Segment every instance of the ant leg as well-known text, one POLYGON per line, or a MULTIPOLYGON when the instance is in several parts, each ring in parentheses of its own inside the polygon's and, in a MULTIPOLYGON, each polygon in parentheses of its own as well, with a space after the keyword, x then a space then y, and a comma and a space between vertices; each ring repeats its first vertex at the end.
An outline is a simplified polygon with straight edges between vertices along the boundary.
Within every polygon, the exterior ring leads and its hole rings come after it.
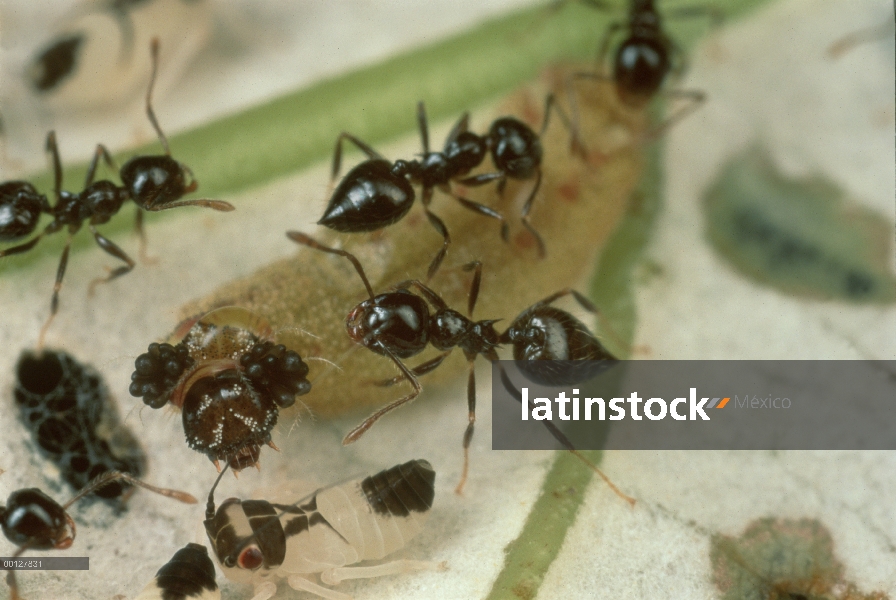
POLYGON ((143 210, 138 206, 135 217, 135 230, 139 239, 139 259, 145 264, 154 264, 158 262, 158 258, 149 256, 147 252, 147 238, 144 227, 144 219, 143 210))
POLYGON ((461 495, 467 479, 469 463, 469 449, 474 433, 476 401, 475 388, 475 381, 474 356, 469 361, 469 371, 467 391, 468 399, 468 425, 465 431, 462 444, 464 456, 461 478, 455 489, 456 495, 461 495))
POLYGON ((632 346, 623 339, 615 330, 603 314, 592 302, 579 292, 570 288, 565 288, 534 304, 531 308, 536 308, 548 305, 565 296, 572 295, 581 307, 587 311, 595 315, 599 322, 602 330, 608 334, 618 346, 629 352, 632 352, 632 346))
POLYGON ((681 99, 687 102, 658 125, 652 128, 640 138, 644 142, 652 141, 658 138, 674 125, 698 109, 706 100, 706 96, 704 92, 697 90, 663 90, 658 93, 669 98, 681 99))
MULTIPOLYGON (((540 133, 539 138, 543 137, 547 129, 551 110, 557 113, 563 124, 570 133, 570 152, 579 154, 583 158, 587 158, 587 154, 584 148, 579 141, 579 134, 577 128, 573 126, 573 122, 557 101, 553 93, 547 95, 545 104, 544 117, 540 133)), ((574 90, 572 89, 571 78, 567 77, 567 95, 570 99, 570 104, 574 105, 574 90)))
MULTIPOLYGON (((169 202, 159 206, 155 206, 150 203, 148 203, 141 208, 145 211, 158 212, 165 210, 186 206, 198 206, 208 208, 222 212, 231 212, 236 208, 228 202, 219 200, 203 198, 201 199, 183 200, 174 202, 169 202)), ((196 186, 192 186, 194 190, 196 186)))
POLYGON ((455 141, 460 134, 468 131, 470 112, 464 112, 450 131, 445 142, 445 148, 446 148, 455 141))
POLYGON ((429 209, 433 193, 432 187, 424 187, 422 193, 421 200, 426 215, 429 221, 432 225, 443 238, 443 245, 431 262, 427 271, 427 282, 431 279, 437 271, 444 259, 451 241, 447 228, 442 220, 429 209))
POLYGON ((613 77, 603 73, 593 72, 578 72, 568 75, 566 85, 571 114, 569 127, 571 134, 570 149, 584 157, 588 157, 588 152, 587 148, 581 139, 580 120, 580 113, 578 107, 578 96, 575 90, 575 84, 577 80, 588 79, 594 81, 603 81, 615 85, 615 81, 613 77))
POLYGON ((0 258, 11 255, 23 253, 28 251, 37 245, 37 244, 47 232, 46 230, 27 242, 17 246, 5 249, 0 252, 0 258))
MULTIPOLYGON (((501 224, 501 237, 505 242, 509 240, 509 227, 505 216, 499 212, 487 206, 470 200, 459 195, 452 190, 450 186, 440 186, 440 190, 449 195, 459 202, 462 206, 481 215, 499 220, 501 224)), ((489 179, 483 183, 493 180, 489 179)), ((472 184, 476 186, 482 184, 472 184)))
POLYGON ((43 349, 44 338, 49 327, 58 312, 59 300, 59 293, 67 266, 72 238, 72 233, 70 232, 58 265, 56 278, 51 299, 51 306, 50 315, 43 325, 39 335, 38 347, 43 349))
POLYGON ((417 117, 419 130, 421 138, 423 153, 424 155, 429 153, 429 139, 427 118, 423 101, 419 101, 417 107, 417 117))
POLYGON ((597 51, 596 58, 596 63, 599 69, 603 69, 605 67, 609 50, 613 36, 628 26, 627 22, 617 21, 610 24, 606 30, 597 51))
POLYGON ((579 292, 571 288, 565 288, 555 293, 534 304, 529 308, 534 309, 551 304, 557 300, 568 295, 572 295, 580 305, 584 309, 592 313, 597 313, 598 311, 595 305, 587 298, 579 292))
POLYGON ((100 157, 102 157, 109 168, 117 172, 119 172, 107 148, 103 144, 98 144, 95 151, 88 168, 84 186, 85 188, 91 185, 94 181, 96 171, 100 157))
POLYGON ((448 306, 440 296, 434 291, 423 283, 418 280, 405 280, 391 287, 390 290, 401 290, 411 287, 415 288, 424 295, 427 301, 438 310, 447 310, 448 306))
POLYGON ((54 176, 54 192, 57 205, 59 204, 60 200, 63 175, 55 133, 55 131, 50 131, 47 136, 45 148, 50 155, 54 176))
POLYGON ((481 284, 482 272, 482 262, 477 260, 467 264, 462 267, 464 271, 474 271, 474 275, 471 283, 471 287, 468 296, 468 317, 472 319, 474 309, 477 302, 481 284))
POLYGON ((413 385, 414 389, 411 393, 406 396, 395 401, 381 409, 375 412, 348 433, 343 440, 343 445, 347 445, 356 441, 381 417, 391 411, 415 399, 423 389, 416 376, 385 346, 377 341, 383 354, 392 360, 402 373, 405 378, 413 385))
POLYGON ((486 173, 464 178, 457 181, 462 185, 473 187, 477 187, 491 182, 497 180, 506 180, 506 175, 501 172, 494 172, 492 173, 486 173))
POLYGON ((170 148, 167 139, 158 123, 156 116, 152 107, 152 95, 157 73, 159 58, 159 49, 160 43, 158 37, 152 38, 150 47, 152 64, 150 82, 147 90, 146 99, 146 109, 147 115, 152 125, 155 130, 166 155, 171 156, 170 148))
MULTIPOLYGON (((10 589, 10 600, 22 600, 18 593, 18 588, 15 576, 15 570, 12 569, 7 570, 6 582, 10 589)), ((10 557, 14 559, 22 555, 27 549, 27 545, 21 547, 10 557)), ((70 522, 72 520, 66 515, 70 522)))
POLYGON ((91 224, 90 229, 94 236, 97 244, 106 252, 116 258, 126 263, 126 264, 111 271, 107 277, 92 280, 87 291, 89 296, 93 295, 96 285, 109 282, 131 271, 134 267, 136 263, 118 246, 113 242, 99 233, 95 226, 91 224))
MULTIPOLYGON (((600 0, 579 0, 580 3, 595 9, 603 11, 613 10, 612 6, 607 4, 600 0)), ((572 0, 556 0, 548 7, 554 13, 572 0)))
POLYGON ((681 19, 679 18, 689 19, 705 17, 710 19, 710 22, 713 28, 721 26, 724 22, 724 14, 718 7, 711 5, 696 5, 692 6, 685 6, 672 8, 664 10, 663 17, 669 19, 681 19))
MULTIPOLYGON (((425 362, 410 370, 415 376, 419 377, 429 373, 436 369, 447 357, 451 352, 450 350, 432 359, 425 362)), ((379 387, 388 387, 399 383, 405 379, 403 375, 400 375, 393 378, 376 382, 373 384, 379 387)))
POLYGON ((299 244, 307 246, 314 249, 326 252, 347 258, 353 265, 361 278, 371 299, 375 297, 372 288, 360 263, 356 257, 349 252, 325 246, 304 233, 296 231, 288 231, 286 235, 290 239, 299 244))
MULTIPOLYGON (((566 436, 549 420, 546 420, 541 422, 556 440, 600 477, 610 488, 613 492, 632 506, 636 503, 635 499, 621 492, 611 480, 595 465, 576 449, 566 436)), ((505 388, 518 402, 522 403, 522 398, 519 391, 510 380, 503 366, 498 365, 501 372, 501 379, 505 388)))
POLYGON ((341 168, 342 148, 343 139, 351 142, 366 155, 370 159, 379 159, 384 160, 386 159, 370 146, 358 138, 351 134, 344 131, 337 136, 334 152, 331 176, 331 184, 337 177, 341 168))
POLYGON ((7 570, 6 581, 8 586, 10 590, 10 600, 22 600, 18 593, 18 588, 14 573, 14 569, 7 570))
POLYGON ((546 256, 546 248, 543 239, 530 223, 529 214, 535 198, 541 184, 542 178, 542 172, 539 167, 537 174, 535 184, 521 211, 521 220, 525 228, 535 237, 538 247, 539 258, 544 259, 546 256))
POLYGON ((190 494, 176 490, 158 487, 144 482, 127 473, 116 471, 108 471, 99 475, 92 480, 74 496, 62 506, 63 510, 67 509, 80 499, 111 483, 119 481, 123 481, 132 485, 138 486, 153 492, 179 501, 188 504, 197 504, 198 500, 190 494))

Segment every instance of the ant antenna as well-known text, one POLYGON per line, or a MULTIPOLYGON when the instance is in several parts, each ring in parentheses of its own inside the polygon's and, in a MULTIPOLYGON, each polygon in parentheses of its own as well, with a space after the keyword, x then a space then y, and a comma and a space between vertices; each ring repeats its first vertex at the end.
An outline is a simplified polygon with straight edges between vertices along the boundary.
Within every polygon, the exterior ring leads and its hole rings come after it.
POLYGON ((151 39, 151 52, 152 68, 150 81, 146 96, 146 108, 148 117, 158 135, 161 144, 167 156, 171 156, 170 148, 167 139, 161 129, 156 118, 151 102, 154 85, 158 68, 160 43, 158 36, 151 39))
POLYGON ((295 231, 288 231, 286 236, 295 242, 315 249, 345 257, 352 263, 362 280, 371 300, 375 296, 361 264, 354 255, 346 251, 328 247, 321 244, 309 236, 301 232, 295 231))
POLYGON ((139 480, 127 473, 116 471, 109 471, 98 476, 91 481, 88 485, 83 488, 63 506, 63 510, 67 510, 70 506, 83 497, 99 489, 112 482, 122 480, 133 485, 139 486, 162 495, 182 502, 188 504, 197 504, 198 500, 190 494, 181 491, 157 487, 139 480))
POLYGON ((215 515, 215 508, 213 495, 217 486, 230 465, 229 459, 225 462, 225 467, 221 470, 212 487, 209 493, 206 510, 206 521, 209 521, 213 519, 215 515))

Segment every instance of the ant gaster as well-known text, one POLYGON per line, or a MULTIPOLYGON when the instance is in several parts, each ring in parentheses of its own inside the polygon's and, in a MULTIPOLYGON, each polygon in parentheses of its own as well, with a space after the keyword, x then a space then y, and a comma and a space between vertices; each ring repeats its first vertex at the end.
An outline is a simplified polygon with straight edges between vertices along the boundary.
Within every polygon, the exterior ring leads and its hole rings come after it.
MULTIPOLYGON (((497 349, 504 344, 512 344, 516 360, 616 361, 582 323, 569 314, 549 304, 570 293, 587 309, 596 311, 595 307, 578 292, 568 289, 558 292, 535 304, 518 316, 502 335, 493 328, 497 320, 472 321, 471 317, 479 294, 482 265, 477 261, 465 265, 464 270, 473 270, 474 274, 468 298, 468 317, 450 308, 438 294, 419 280, 407 280, 393 286, 391 291, 375 295, 358 259, 349 252, 325 246, 303 233, 290 230, 286 235, 297 243, 346 258, 352 263, 363 282, 370 298, 356 305, 345 319, 348 336, 357 343, 392 360, 401 372, 400 376, 384 381, 381 385, 391 385, 407 379, 414 388, 411 393, 376 411, 346 435, 342 444, 355 442, 381 417, 417 397, 422 389, 418 377, 431 372, 441 365, 455 347, 462 349, 469 366, 467 391, 468 409, 468 424, 463 437, 464 463, 461 479, 454 491, 461 494, 468 474, 469 448, 474 432, 476 403, 474 361, 479 354, 491 362, 498 361, 497 349), (409 368, 400 360, 420 354, 430 344, 443 353, 413 368, 409 368), (423 297, 412 294, 408 288, 415 288, 423 297), (436 311, 430 314, 430 304, 436 311)), ((552 425, 548 428, 566 447, 598 473, 626 500, 634 502, 623 494, 552 425)), ((539 370, 533 369, 534 376, 538 376, 539 370)))
POLYGON ((521 217, 523 224, 536 238, 541 256, 545 257, 545 248, 541 237, 529 222, 529 213, 541 182, 541 164, 543 152, 540 138, 547 127, 551 108, 557 109, 568 126, 568 119, 554 103, 553 96, 548 96, 540 135, 536 134, 529 126, 513 117, 503 117, 494 121, 486 135, 480 136, 468 130, 469 113, 464 113, 451 130, 441 152, 430 152, 428 128, 424 104, 418 102, 417 115, 423 151, 420 160, 399 160, 391 163, 367 144, 353 135, 342 131, 337 139, 333 159, 332 178, 334 182, 340 171, 343 140, 349 140, 369 158, 355 167, 346 175, 335 190, 319 224, 340 232, 371 232, 395 223, 407 214, 416 199, 412 184, 422 185, 421 199, 427 219, 443 237, 443 246, 429 265, 427 277, 432 278, 444 258, 451 240, 444 222, 429 209, 435 188, 456 199, 464 207, 477 213, 501 221, 501 237, 506 241, 509 234, 506 218, 500 213, 484 205, 469 200, 452 191, 451 182, 467 186, 478 186, 497 181, 499 194, 503 192, 508 179, 522 180, 535 179, 534 185, 522 208, 521 217), (496 172, 463 177, 483 162, 490 153, 496 172))
POLYGON ((200 206, 229 212, 235 208, 227 202, 207 199, 181 200, 183 196, 196 190, 198 184, 189 168, 172 158, 168 142, 158 123, 151 104, 151 98, 157 70, 159 46, 157 38, 151 43, 152 73, 146 97, 146 112, 165 151, 164 155, 137 156, 125 163, 119 172, 122 187, 108 180, 94 181, 100 157, 113 169, 117 170, 109 152, 103 145, 98 145, 88 168, 83 192, 75 193, 62 191, 62 170, 55 133, 50 131, 45 145, 53 163, 55 204, 51 206, 44 195, 39 194, 31 184, 23 181, 8 182, 0 185, 0 241, 12 241, 31 234, 36 228, 42 213, 49 214, 53 219, 42 232, 25 243, 0 251, 0 257, 28 252, 46 235, 67 229, 68 237, 59 262, 51 303, 50 315, 41 330, 40 341, 42 345, 46 331, 58 310, 58 297, 67 265, 72 238, 86 221, 98 245, 109 254, 126 263, 110 271, 107 277, 94 280, 91 286, 118 278, 134 268, 135 262, 116 244, 98 232, 96 226, 108 222, 130 198, 137 206, 136 229, 144 245, 143 211, 159 211, 184 206, 200 206))
MULTIPOLYGON (((6 506, 0 506, 0 526, 7 539, 20 548, 11 556, 15 559, 28 550, 62 550, 70 548, 74 541, 76 532, 75 523, 66 510, 80 499, 116 481, 122 481, 139 486, 164 496, 189 504, 197 504, 196 498, 185 492, 153 486, 122 472, 110 471, 98 476, 62 506, 37 488, 28 488, 15 491, 10 494, 6 506)), ((9 586, 11 600, 20 600, 14 570, 8 570, 6 579, 9 586)))
MULTIPOLYGON (((663 89, 663 85, 670 74, 678 78, 686 71, 686 56, 674 40, 667 35, 663 29, 661 16, 655 5, 655 0, 630 0, 627 22, 617 21, 609 25, 600 44, 597 55, 598 72, 581 72, 571 75, 570 87, 575 79, 587 79, 612 82, 622 103, 635 107, 642 107, 659 94, 689 102, 648 133, 647 138, 657 137, 674 124, 698 108, 705 100, 705 93, 695 90, 663 89), (628 33, 616 49, 612 62, 612 75, 606 75, 607 58, 612 40, 623 29, 628 33)), ((692 17, 709 15, 716 24, 722 20, 718 11, 711 7, 681 7, 665 13, 669 17, 692 17)), ((573 123, 573 146, 578 146, 578 112, 575 94, 570 90, 570 105, 573 123)), ((600 0, 581 0, 584 4, 600 10, 610 10, 614 8, 600 0)), ((562 0, 558 4, 564 4, 567 0, 562 0)))

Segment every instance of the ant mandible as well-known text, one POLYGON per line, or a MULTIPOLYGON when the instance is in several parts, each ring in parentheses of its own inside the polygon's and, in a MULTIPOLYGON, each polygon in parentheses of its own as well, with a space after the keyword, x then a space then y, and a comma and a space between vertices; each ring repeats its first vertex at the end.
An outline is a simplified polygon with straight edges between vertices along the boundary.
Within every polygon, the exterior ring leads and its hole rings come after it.
POLYGON ((376 231, 400 220, 408 213, 415 199, 413 184, 422 185, 421 200, 428 220, 443 238, 443 245, 430 264, 426 277, 431 280, 444 258, 451 240, 444 222, 429 209, 435 188, 456 199, 464 207, 477 213, 501 221, 501 237, 506 241, 510 235, 506 219, 500 212, 455 193, 451 186, 452 182, 473 187, 497 181, 498 192, 502 195, 508 179, 522 180, 535 179, 535 183, 521 210, 521 222, 535 236, 542 259, 546 254, 544 242, 530 222, 529 213, 541 183, 541 165, 543 150, 540 139, 548 125, 551 108, 556 109, 569 128, 569 120, 550 95, 546 99, 545 114, 540 133, 535 133, 528 125, 513 117, 503 117, 494 121, 486 135, 480 136, 468 130, 469 113, 464 113, 451 130, 441 152, 430 151, 427 119, 423 102, 418 103, 417 116, 423 152, 419 160, 399 160, 391 163, 367 144, 353 135, 343 131, 337 138, 333 158, 332 181, 340 172, 343 140, 349 140, 369 158, 355 167, 345 176, 333 193, 323 216, 317 223, 337 231, 347 233, 376 231), (483 162, 490 153, 496 172, 463 177, 483 162))
MULTIPOLYGON (((600 44, 597 55, 598 72, 580 72, 572 75, 569 82, 570 109, 572 114, 573 146, 581 148, 578 138, 578 109, 572 87, 575 80, 586 79, 610 82, 614 84, 618 97, 623 104, 641 108, 659 94, 688 101, 687 105, 680 108, 647 134, 647 139, 658 137, 670 127, 697 109, 706 99, 705 94, 699 90, 663 89, 663 85, 670 73, 677 78, 685 72, 687 63, 686 55, 671 37, 663 31, 662 19, 654 0, 631 0, 627 22, 616 21, 609 25, 600 44), (627 30, 627 35, 617 47, 612 63, 612 75, 606 75, 607 57, 613 37, 622 30, 627 30)), ((682 7, 666 12, 666 17, 680 17, 689 18, 709 15, 715 25, 721 22, 721 15, 714 7, 682 7)), ((600 10, 610 10, 614 8, 601 0, 581 0, 584 4, 600 10)), ((565 4, 569 0, 561 0, 555 6, 565 4)))
MULTIPOLYGON (((562 290, 531 306, 517 317, 502 335, 493 328, 497 320, 472 321, 472 315, 480 291, 482 264, 477 260, 462 267, 474 274, 468 298, 468 317, 450 308, 438 294, 419 280, 408 280, 398 283, 385 293, 375 295, 360 262, 350 252, 325 246, 304 233, 290 230, 286 235, 297 243, 346 258, 351 262, 364 284, 370 298, 355 306, 346 318, 346 330, 353 341, 392 360, 402 374, 379 384, 392 385, 406 379, 413 385, 413 392, 376 411, 347 434, 343 441, 344 445, 357 441, 379 418, 416 398, 422 390, 418 377, 431 372, 441 365, 455 347, 462 349, 469 366, 467 391, 468 409, 468 424, 463 437, 464 462, 461 479, 454 491, 461 494, 468 475, 469 449, 474 432, 476 403, 474 361, 479 354, 491 362, 498 362, 497 347, 512 343, 515 361, 563 360, 616 361, 581 322, 568 313, 549 305, 563 296, 572 295, 585 308, 596 313, 596 308, 582 295, 571 289, 562 290), (430 344, 443 353, 410 369, 400 360, 420 354, 430 344), (416 289, 423 297, 411 293, 408 288, 416 289), (436 310, 431 314, 427 302, 436 310)), ((560 431, 546 422, 551 433, 568 449, 604 479, 617 494, 633 504, 632 499, 621 493, 599 469, 578 452, 560 431)), ((537 378, 542 372, 538 369, 527 369, 526 373, 537 378)), ((574 368, 571 373, 582 373, 574 368)))
POLYGON ((183 196, 196 190, 199 185, 188 167, 172 158, 168 142, 158 123, 151 104, 152 93, 157 71, 159 47, 158 38, 151 42, 152 72, 146 96, 147 115, 165 151, 164 155, 135 156, 118 171, 108 150, 102 145, 98 145, 88 168, 84 188, 80 193, 62 191, 62 169, 55 134, 52 130, 47 136, 46 149, 51 157, 54 174, 54 191, 56 202, 53 207, 28 181, 12 181, 0 185, 0 241, 13 241, 31 234, 36 228, 41 214, 46 213, 53 219, 41 233, 25 243, 0 251, 0 258, 29 251, 46 235, 56 233, 67 227, 68 237, 60 259, 52 296, 50 314, 41 331, 39 346, 43 345, 44 336, 58 309, 58 297, 66 269, 72 238, 86 221, 97 243, 104 251, 125 263, 111 271, 106 277, 93 280, 91 290, 97 284, 111 281, 131 271, 136 264, 121 248, 98 231, 95 226, 108 222, 121 208, 124 202, 131 199, 137 206, 135 227, 141 241, 141 256, 144 246, 143 211, 159 211, 184 206, 201 206, 220 211, 231 211, 235 208, 228 202, 206 199, 182 200, 183 196), (108 180, 93 181, 101 157, 110 168, 119 172, 123 185, 119 186, 108 180))
MULTIPOLYGON (((12 555, 13 560, 28 550, 63 550, 71 547, 75 539, 76 529, 73 518, 65 511, 83 497, 119 480, 139 486, 164 496, 189 504, 197 504, 196 498, 185 492, 157 487, 146 483, 126 473, 115 471, 109 471, 98 476, 62 506, 38 488, 28 488, 15 491, 10 494, 6 506, 0 506, 0 526, 7 539, 20 548, 12 555)), ((14 570, 10 568, 7 572, 7 582, 10 588, 10 600, 20 600, 14 570)))

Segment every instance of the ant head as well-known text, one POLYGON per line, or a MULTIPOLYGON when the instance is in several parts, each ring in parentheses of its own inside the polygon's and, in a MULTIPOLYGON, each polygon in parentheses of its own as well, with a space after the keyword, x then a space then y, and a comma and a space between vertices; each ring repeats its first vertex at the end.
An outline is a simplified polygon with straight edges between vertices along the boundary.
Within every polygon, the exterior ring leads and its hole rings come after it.
POLYGON ((14 544, 36 550, 65 549, 71 546, 75 538, 75 527, 71 518, 57 502, 35 487, 13 492, 9 497, 5 510, 0 510, 0 519, 4 535, 14 544))
POLYGON ((656 95, 670 70, 669 51, 662 39, 654 37, 631 37, 621 44, 617 51, 614 63, 614 79, 621 102, 634 106, 643 105, 656 95))
POLYGON ((125 163, 120 172, 120 177, 130 196, 137 205, 147 210, 160 210, 165 208, 167 204, 180 200, 183 196, 196 190, 198 184, 189 168, 167 155, 155 155, 153 156, 137 156, 125 163))
POLYGON ((346 319, 346 330, 352 340, 379 354, 387 354, 384 348, 396 357, 407 358, 416 355, 426 347, 429 341, 430 318, 429 307, 423 299, 405 290, 381 294, 358 304, 349 314, 346 319))
POLYGON ((527 179, 533 176, 540 166, 543 153, 542 146, 537 134, 526 124, 513 117, 504 117, 493 122, 488 135, 493 161, 496 168, 512 179, 527 179))
POLYGON ((10 181, 0 185, 0 241, 12 241, 28 235, 33 232, 39 221, 41 213, 51 211, 46 196, 39 194, 35 188, 29 183, 24 181, 10 181))

